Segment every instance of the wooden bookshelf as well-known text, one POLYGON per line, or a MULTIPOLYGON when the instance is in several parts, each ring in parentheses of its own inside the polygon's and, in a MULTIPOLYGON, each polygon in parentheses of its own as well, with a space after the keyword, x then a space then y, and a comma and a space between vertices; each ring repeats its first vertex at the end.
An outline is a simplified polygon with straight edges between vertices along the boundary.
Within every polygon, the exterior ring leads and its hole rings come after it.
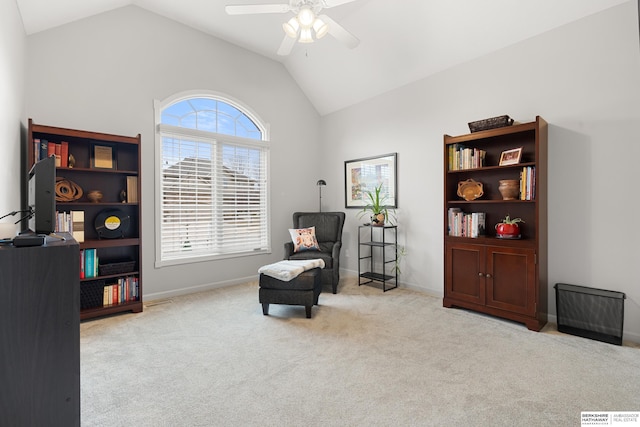
POLYGON ((60 160, 60 164, 56 169, 57 179, 64 178, 78 185, 82 190, 82 197, 72 201, 57 201, 56 207, 59 212, 84 211, 84 241, 80 242, 80 250, 95 249, 100 265, 126 260, 134 261, 133 270, 114 274, 99 275, 80 279, 81 310, 80 314, 81 320, 126 311, 141 312, 143 308, 142 302, 141 245, 141 217, 140 134, 133 136, 126 136, 63 128, 37 124, 29 118, 28 137, 28 157, 30 166, 39 158, 38 146, 35 141, 59 144, 65 142, 68 146, 68 154, 73 156, 75 162, 71 164, 68 157, 60 160), (126 277, 135 277, 137 281, 137 290, 123 296, 118 303, 105 306, 96 294, 95 280, 103 281, 107 287, 126 277), (105 213, 113 214, 121 220, 117 236, 105 236, 105 232, 99 233, 96 228, 96 220, 104 219, 105 213), (128 177, 136 177, 135 200, 128 199, 126 194, 128 177), (99 202, 93 202, 87 197, 88 193, 95 190, 100 191, 103 197, 99 202), (111 161, 107 158, 99 156, 96 147, 107 147, 112 156, 111 161))
POLYGON ((443 306, 448 307, 461 307, 523 323, 531 330, 540 330, 547 321, 547 197, 546 193, 547 157, 547 123, 538 116, 536 121, 457 136, 444 135, 444 225, 445 277, 443 306), (481 212, 485 213, 485 235, 473 238, 449 235, 449 211, 453 207, 466 213, 481 212), (535 196, 530 200, 504 200, 498 189, 499 181, 506 179, 519 179, 524 166, 535 168, 535 196), (463 147, 485 151, 483 166, 478 167, 454 169, 451 155, 456 151, 453 147, 463 147), (508 214, 513 218, 520 217, 526 222, 521 225, 521 238, 512 240, 496 238, 494 226, 508 214), (484 195, 474 200, 465 200, 457 195, 458 182, 472 179, 483 184, 484 195), (499 162, 502 151, 522 147, 521 161, 517 164, 500 167, 499 162))

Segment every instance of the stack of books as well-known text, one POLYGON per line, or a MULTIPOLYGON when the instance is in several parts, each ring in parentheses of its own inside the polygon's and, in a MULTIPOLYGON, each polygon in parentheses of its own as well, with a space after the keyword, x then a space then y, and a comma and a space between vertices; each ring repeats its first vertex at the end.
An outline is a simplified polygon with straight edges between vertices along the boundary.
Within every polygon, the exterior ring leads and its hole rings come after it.
POLYGON ((36 163, 40 160, 54 155, 56 160, 55 161, 56 167, 68 167, 69 150, 68 143, 69 142, 63 141, 59 143, 49 141, 45 139, 35 138, 33 142, 34 151, 33 152, 33 162, 36 163))
POLYGON ((486 151, 475 148, 468 148, 457 144, 453 144, 448 147, 449 152, 448 159, 449 165, 449 170, 460 170, 478 168, 483 167, 485 164, 486 151))
POLYGON ((524 167, 521 173, 520 186, 520 200, 535 200, 535 167, 531 166, 526 166, 528 167, 524 167))
POLYGON ((139 284, 138 277, 132 276, 128 276, 126 277, 118 278, 117 282, 105 286, 103 290, 103 306, 105 307, 124 303, 132 301, 139 301, 139 284))
POLYGON ((450 236, 475 238, 485 235, 485 230, 486 214, 482 212, 465 213, 458 208, 450 208, 448 211, 448 233, 450 236))

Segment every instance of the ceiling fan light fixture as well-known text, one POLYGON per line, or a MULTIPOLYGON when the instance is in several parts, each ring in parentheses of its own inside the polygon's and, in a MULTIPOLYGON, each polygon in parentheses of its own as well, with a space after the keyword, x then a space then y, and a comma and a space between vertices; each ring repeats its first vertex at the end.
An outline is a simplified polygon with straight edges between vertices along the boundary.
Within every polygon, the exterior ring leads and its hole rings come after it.
POLYGON ((287 36, 291 37, 292 38, 297 38, 300 27, 299 23, 296 17, 292 17, 288 22, 284 23, 283 24, 283 28, 287 36))
POLYGON ((328 32, 329 27, 326 23, 319 18, 316 18, 313 24, 313 28, 317 39, 320 39, 325 36, 328 32))
POLYGON ((311 28, 314 22, 315 18, 315 13, 307 6, 303 6, 300 10, 297 16, 298 21, 303 28, 311 28))
POLYGON ((298 41, 301 43, 311 43, 314 41, 312 36, 311 29, 312 28, 307 28, 303 27, 300 32, 300 37, 298 41))

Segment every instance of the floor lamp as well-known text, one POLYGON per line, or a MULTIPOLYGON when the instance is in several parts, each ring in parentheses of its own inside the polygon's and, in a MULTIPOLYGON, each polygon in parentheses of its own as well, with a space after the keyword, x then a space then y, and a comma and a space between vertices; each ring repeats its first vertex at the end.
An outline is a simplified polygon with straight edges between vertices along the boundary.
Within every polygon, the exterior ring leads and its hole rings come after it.
POLYGON ((319 189, 319 212, 322 212, 321 206, 322 192, 322 187, 325 186, 326 186, 326 181, 322 179, 321 179, 317 181, 317 185, 319 189))

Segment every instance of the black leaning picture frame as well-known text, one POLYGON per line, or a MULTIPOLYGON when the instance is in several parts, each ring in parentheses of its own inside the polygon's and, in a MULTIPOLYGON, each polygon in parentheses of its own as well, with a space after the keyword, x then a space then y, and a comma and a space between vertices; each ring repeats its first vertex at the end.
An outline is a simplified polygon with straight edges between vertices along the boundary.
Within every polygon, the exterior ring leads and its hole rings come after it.
POLYGON ((397 153, 390 153, 388 154, 380 155, 345 161, 345 208, 354 208, 361 209, 368 204, 365 198, 366 191, 373 191, 378 186, 382 185, 382 195, 390 202, 384 207, 391 208, 397 208, 398 204, 397 199, 397 153))

